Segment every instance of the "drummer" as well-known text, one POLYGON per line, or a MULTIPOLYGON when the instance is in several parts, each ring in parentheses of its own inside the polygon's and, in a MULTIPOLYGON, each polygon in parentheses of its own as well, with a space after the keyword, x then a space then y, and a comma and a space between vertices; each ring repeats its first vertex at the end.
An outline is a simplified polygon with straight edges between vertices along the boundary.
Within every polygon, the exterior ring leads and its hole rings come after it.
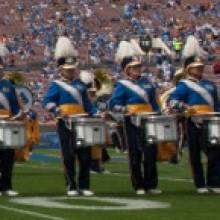
POLYGON ((89 190, 90 186, 90 148, 86 147, 76 148, 76 144, 74 141, 73 133, 67 129, 64 119, 74 114, 87 113, 92 114, 96 113, 96 109, 89 100, 86 91, 86 87, 77 78, 77 74, 76 51, 70 41, 67 37, 60 37, 56 45, 55 56, 61 77, 60 79, 52 82, 44 98, 44 107, 54 115, 54 117, 59 117, 57 127, 60 140, 64 166, 68 196, 76 196, 80 194, 84 196, 91 196, 95 193, 89 190), (78 156, 79 166, 78 184, 76 180, 76 166, 75 168, 76 160, 78 156))
MULTIPOLYGON (((0 63, 0 116, 8 120, 22 120, 25 116, 23 112, 21 111, 15 91, 14 85, 12 84, 10 80, 6 79, 3 70, 3 63, 0 63)), ((14 196, 18 196, 18 192, 13 190, 12 183, 12 177, 14 161, 15 151, 14 149, 0 149, 0 195, 14 196)))
MULTIPOLYGON (((121 66, 125 75, 125 79, 116 82, 116 86, 109 103, 109 107, 111 111, 120 112, 130 115, 134 115, 138 113, 149 112, 159 112, 159 107, 156 101, 155 94, 155 87, 146 79, 141 77, 141 60, 134 56, 139 53, 126 41, 122 41, 119 45, 116 55, 116 60, 121 61, 121 66), (128 54, 126 48, 130 48, 130 54, 128 54)), ((142 195, 146 193, 159 194, 163 191, 157 189, 158 181, 158 177, 156 160, 157 154, 157 149, 155 144, 148 144, 148 146, 142 146, 140 134, 142 129, 132 124, 131 117, 127 116, 125 119, 124 127, 125 126, 127 142, 129 154, 129 159, 131 174, 131 179, 133 187, 137 195, 142 195), (142 174, 142 157, 143 159, 144 170, 142 174)))
POLYGON ((216 193, 220 193, 220 146, 206 147, 201 141, 202 132, 200 128, 197 123, 193 120, 192 115, 204 114, 210 112, 219 112, 220 108, 217 96, 217 91, 216 86, 213 82, 203 79, 204 68, 204 64, 197 56, 191 56, 186 59, 184 64, 186 75, 186 79, 180 80, 176 87, 176 88, 170 96, 169 103, 170 107, 176 110, 183 111, 188 111, 189 116, 187 120, 187 131, 190 160, 192 168, 194 183, 197 189, 197 193, 201 194, 206 193, 210 190, 212 192, 216 193), (201 151, 205 152, 208 160, 207 165, 207 176, 204 172, 203 166, 201 160, 201 151))

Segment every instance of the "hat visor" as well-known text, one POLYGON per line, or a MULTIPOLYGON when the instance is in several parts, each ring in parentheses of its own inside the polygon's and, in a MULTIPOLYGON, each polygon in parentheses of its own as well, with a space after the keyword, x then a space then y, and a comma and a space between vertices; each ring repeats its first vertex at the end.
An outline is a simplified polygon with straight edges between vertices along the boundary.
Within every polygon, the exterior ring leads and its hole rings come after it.
POLYGON ((64 63, 62 66, 63 69, 76 69, 78 67, 79 63, 80 62, 73 62, 69 63, 64 63))
POLYGON ((189 68, 203 67, 204 67, 204 64, 201 62, 193 62, 195 63, 191 63, 191 64, 187 66, 187 70, 191 69, 189 68))
POLYGON ((75 64, 65 64, 61 66, 63 69, 76 69, 77 67, 77 65, 75 64))
POLYGON ((129 67, 140 66, 142 65, 140 61, 134 61, 126 65, 125 70, 124 68, 125 73, 129 67))

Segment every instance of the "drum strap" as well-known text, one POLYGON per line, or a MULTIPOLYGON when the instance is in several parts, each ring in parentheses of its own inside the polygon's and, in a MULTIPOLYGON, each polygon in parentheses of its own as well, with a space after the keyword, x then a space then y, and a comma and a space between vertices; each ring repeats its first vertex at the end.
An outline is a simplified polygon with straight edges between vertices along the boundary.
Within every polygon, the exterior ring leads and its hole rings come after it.
POLYGON ((5 95, 1 92, 0 93, 0 103, 4 108, 10 112, 10 108, 9 101, 5 95))
POLYGON ((186 80, 187 79, 179 81, 185 83, 186 86, 196 92, 206 100, 206 101, 209 105, 213 107, 214 106, 214 102, 213 98, 209 92, 204 88, 197 83, 193 82, 194 81, 186 80))
POLYGON ((119 82, 132 91, 139 96, 147 103, 149 103, 149 98, 147 92, 138 85, 135 84, 130 81, 126 80, 120 80, 119 82))
POLYGON ((82 105, 83 101, 82 103, 82 97, 78 90, 70 85, 66 83, 59 80, 55 80, 54 82, 64 89, 66 91, 74 98, 75 98, 80 105, 82 105))

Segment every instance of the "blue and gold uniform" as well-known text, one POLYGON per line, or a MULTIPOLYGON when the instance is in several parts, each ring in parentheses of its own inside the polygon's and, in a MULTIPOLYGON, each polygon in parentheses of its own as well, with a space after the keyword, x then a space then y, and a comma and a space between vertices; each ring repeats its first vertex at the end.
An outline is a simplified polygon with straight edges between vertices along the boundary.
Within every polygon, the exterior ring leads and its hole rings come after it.
POLYGON ((52 82, 50 87, 48 90, 46 95, 44 99, 44 106, 52 113, 56 114, 60 112, 64 114, 70 115, 84 113, 86 112, 91 114, 96 113, 96 109, 91 103, 89 100, 87 93, 87 89, 85 85, 77 79, 70 82, 65 83, 65 79, 61 80, 59 80, 52 82), (66 87, 68 86, 71 87, 71 88, 66 87), (72 88, 72 92, 70 89, 72 88))
MULTIPOLYGON (((64 78, 63 79, 54 81, 51 84, 44 98, 43 105, 48 110, 56 116, 69 115, 84 113, 94 114, 98 110, 90 103, 87 93, 87 89, 85 85, 79 80, 75 80, 69 81, 64 78)), ((65 170, 66 179, 68 191, 77 190, 85 190, 89 189, 89 185, 90 157, 90 148, 86 147, 76 148, 76 144, 74 140, 74 136, 73 132, 67 129, 64 120, 60 119, 58 121, 58 132, 60 139, 61 144, 61 148, 65 170), (75 179, 75 164, 76 156, 78 156, 79 164, 79 176, 78 187, 75 179)))
MULTIPOLYGON (((14 86, 9 80, 3 78, 3 79, 0 80, 0 116, 3 117, 17 117, 22 113, 19 105, 14 86)), ((1 174, 0 181, 0 191, 5 192, 10 191, 12 188, 12 173, 13 169, 14 159, 15 150, 13 149, 0 149, 0 170, 1 174)))
POLYGON ((146 112, 159 111, 159 107, 156 101, 155 94, 155 89, 153 85, 145 78, 141 78, 137 80, 119 80, 116 84, 116 86, 113 94, 112 95, 111 100, 109 104, 110 108, 116 110, 122 110, 126 108, 129 112, 135 113, 142 112, 146 112))
MULTIPOLYGON (((157 149, 154 144, 146 146, 141 142, 141 129, 133 124, 130 117, 125 116, 124 123, 125 131, 128 145, 130 165, 132 185, 136 191, 140 190, 144 190, 148 191, 157 188, 158 180, 157 169, 156 165, 157 149), (142 174, 142 170, 141 166, 143 156, 144 158, 144 175, 142 174)), ((134 80, 130 79, 120 80, 116 83, 115 89, 109 102, 109 107, 111 111, 120 111, 126 113, 126 112, 130 113, 155 112, 159 112, 159 107, 156 101, 155 89, 153 85, 145 78, 141 78, 134 80)))
POLYGON ((172 105, 176 103, 181 105, 181 103, 184 103, 190 106, 194 109, 196 114, 201 114, 209 112, 214 112, 212 111, 219 112, 220 108, 217 97, 217 89, 215 84, 214 83, 204 79, 200 80, 196 80, 195 78, 189 77, 188 79, 182 80, 178 83, 176 88, 174 92, 171 95, 172 105))
MULTIPOLYGON (((200 189, 205 189, 206 187, 215 188, 220 188, 220 146, 207 147, 202 141, 202 133, 201 128, 197 126, 194 122, 192 117, 189 117, 193 114, 197 115, 200 114, 204 114, 210 112, 220 112, 220 107, 217 95, 216 85, 212 82, 203 79, 199 80, 194 78, 190 76, 186 79, 180 81, 177 85, 175 89, 170 96, 169 101, 170 106, 175 109, 181 110, 188 109, 190 110, 189 115, 187 119, 187 134, 190 157, 195 185, 198 189, 198 193, 200 189), (201 161, 201 153, 203 150, 206 154, 208 159, 207 166, 207 181, 206 179, 201 161), (184 107, 188 105, 187 109, 184 107)), ((205 190, 200 192, 206 192, 205 190)))

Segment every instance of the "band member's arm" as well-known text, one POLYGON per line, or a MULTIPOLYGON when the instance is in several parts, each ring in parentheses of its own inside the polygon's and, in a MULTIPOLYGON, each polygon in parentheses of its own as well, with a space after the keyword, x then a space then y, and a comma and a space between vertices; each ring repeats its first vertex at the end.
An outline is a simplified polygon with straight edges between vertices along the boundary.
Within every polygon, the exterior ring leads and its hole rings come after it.
POLYGON ((183 111, 187 109, 188 105, 186 104, 187 96, 187 90, 184 84, 180 83, 176 86, 176 89, 171 93, 169 98, 168 101, 168 106, 172 109, 179 111, 183 111))
POLYGON ((149 96, 150 100, 150 104, 151 104, 154 111, 156 112, 160 112, 160 108, 157 102, 156 97, 156 89, 154 86, 151 91, 150 98, 149 96))
POLYGON ((16 93, 15 88, 12 84, 10 87, 10 94, 9 103, 11 111, 13 117, 10 119, 17 120, 22 120, 25 116, 25 115, 21 108, 19 104, 18 98, 16 93))
POLYGON ((96 106, 90 101, 87 93, 87 90, 84 90, 82 93, 82 98, 85 111, 90 114, 93 115, 98 113, 98 110, 96 106))
POLYGON ((108 107, 110 111, 116 112, 120 112, 125 113, 127 109, 126 106, 126 94, 124 88, 119 84, 121 83, 117 83, 115 90, 113 92, 112 96, 109 101, 108 103, 108 107))
POLYGON ((57 83, 52 83, 43 99, 43 107, 46 109, 56 117, 57 116, 60 114, 60 110, 58 104, 59 93, 59 89, 57 85, 55 84, 57 83))

